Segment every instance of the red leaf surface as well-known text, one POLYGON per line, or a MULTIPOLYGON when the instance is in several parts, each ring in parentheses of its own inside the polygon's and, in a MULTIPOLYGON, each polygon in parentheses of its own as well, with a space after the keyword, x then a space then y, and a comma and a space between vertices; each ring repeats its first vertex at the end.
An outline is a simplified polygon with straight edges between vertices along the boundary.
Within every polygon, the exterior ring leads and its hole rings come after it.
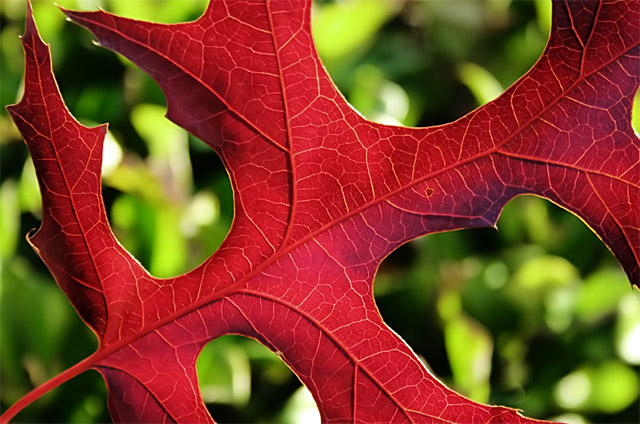
POLYGON ((372 295, 373 277, 381 260, 402 243, 431 232, 494 225, 505 203, 516 195, 530 193, 545 197, 578 215, 604 240, 622 264, 634 286, 640 285, 640 142, 630 125, 632 99, 639 86, 640 2, 555 2, 549 44, 535 67, 495 101, 447 125, 428 128, 404 128, 371 123, 355 112, 338 92, 320 62, 311 38, 309 1, 214 1, 198 21, 168 25, 129 20, 104 12, 65 12, 69 18, 91 30, 101 45, 121 53, 148 72, 165 91, 169 118, 206 142, 223 159, 235 191, 235 220, 222 247, 200 266, 180 278, 154 279, 120 246, 109 228, 100 192, 101 153, 106 127, 86 128, 75 121, 63 104, 52 73, 48 48, 41 40, 29 11, 23 40, 26 56, 25 94, 21 102, 8 108, 33 156, 42 192, 44 210, 42 227, 29 239, 85 322, 97 333, 101 344, 94 354, 23 398, 1 418, 7 420, 38 396, 90 367, 100 371, 108 383, 110 415, 118 422, 211 422, 199 393, 195 365, 200 350, 209 340, 230 332, 252 337, 279 353, 315 396, 324 422, 532 422, 511 409, 479 405, 447 389, 429 373, 406 344, 381 320, 372 295))

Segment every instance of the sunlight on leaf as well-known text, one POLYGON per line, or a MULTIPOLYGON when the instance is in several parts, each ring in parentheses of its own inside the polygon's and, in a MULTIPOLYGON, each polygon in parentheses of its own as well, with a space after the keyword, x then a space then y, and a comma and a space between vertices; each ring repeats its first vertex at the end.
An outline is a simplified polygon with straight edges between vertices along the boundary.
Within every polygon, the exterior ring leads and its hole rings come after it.
POLYGON ((105 405, 103 399, 97 396, 90 396, 85 398, 83 402, 81 402, 71 416, 71 422, 86 423, 95 422, 105 411, 105 405))
POLYGON ((483 105, 497 98, 504 90, 497 79, 487 70, 481 66, 477 64, 469 62, 463 62, 457 65, 457 74, 460 79, 470 90, 474 96, 478 105, 483 105))
POLYGON ((180 227, 182 232, 185 236, 192 237, 196 236, 201 228, 215 224, 220 218, 220 206, 218 197, 214 193, 206 191, 201 191, 196 194, 189 205, 180 222, 180 227))
POLYGON ((29 157, 25 162, 19 181, 19 191, 21 210, 24 211, 28 211, 37 216, 41 216, 41 209, 42 205, 38 183, 35 170, 32 159, 29 157))
POLYGON ((550 418, 551 420, 563 423, 572 424, 590 424, 582 415, 575 413, 566 413, 564 414, 558 415, 550 418))
POLYGON ((18 233, 20 218, 20 205, 18 188, 14 180, 6 180, 0 187, 0 269, 3 267, 2 263, 8 258, 14 254, 19 238, 18 233))
POLYGON ((103 148, 102 168, 102 172, 103 176, 109 176, 120 164, 123 158, 123 151, 120 145, 113 136, 111 132, 107 131, 103 148))
POLYGON ((545 314, 545 322, 550 329, 558 334, 562 333, 568 329, 572 323, 575 299, 575 287, 557 287, 552 289, 547 295, 544 300, 545 314))
POLYGON ((537 20, 541 34, 549 34, 551 27, 552 17, 552 13, 551 2, 547 0, 534 0, 535 5, 537 14, 537 20))
POLYGON ((373 38, 384 23, 393 16, 396 6, 393 1, 377 1, 347 0, 331 3, 315 2, 314 7, 314 12, 312 29, 316 48, 328 67, 339 61, 355 54, 356 50, 360 49, 373 38), (358 21, 358 25, 353 25, 354 21, 358 21))
POLYGON ((494 290, 502 288, 508 281, 510 276, 509 269, 504 262, 493 262, 488 264, 484 272, 483 277, 487 286, 494 290))
POLYGON ((576 312, 577 318, 589 322, 597 321, 615 312, 619 302, 623 296, 629 293, 629 289, 626 283, 627 279, 622 270, 610 269, 603 269, 588 276, 578 290, 576 301, 576 312))
POLYGON ((142 104, 133 108, 131 116, 132 123, 146 143, 149 149, 150 159, 149 167, 151 171, 155 173, 165 188, 166 200, 172 203, 179 203, 184 200, 184 193, 190 191, 192 186, 192 178, 191 165, 188 152, 187 132, 165 118, 166 108, 158 105, 142 104))
POLYGON ((584 366, 563 378, 556 387, 554 395, 559 405, 580 411, 588 411, 592 410, 610 413, 622 410, 631 404, 638 397, 638 381, 637 372, 617 361, 609 361, 596 365, 584 366))
POLYGON ((640 331, 640 296, 636 293, 627 293, 620 301, 618 305, 618 319, 616 331, 616 346, 619 354, 627 363, 635 365, 640 365, 640 331))
POLYGON ((167 278, 181 274, 187 270, 187 256, 189 251, 188 247, 187 240, 180 230, 180 223, 182 216, 182 208, 172 205, 168 205, 161 209, 155 209, 154 224, 154 235, 151 250, 150 266, 149 271, 155 276, 162 278, 167 278))
POLYGON ((637 399, 639 386, 637 369, 632 369, 620 362, 616 361, 609 361, 604 363, 594 371, 593 384, 593 399, 594 407, 603 412, 608 413, 618 412, 630 405, 637 399))
POLYGON ((576 371, 564 377, 557 385, 554 394, 557 403, 561 406, 571 409, 580 409, 585 406, 591 394, 592 388, 591 381, 586 372, 582 370, 576 371))
POLYGON ((384 78, 384 77, 379 69, 370 65, 362 65, 355 70, 353 87, 349 94, 350 102, 359 112, 372 121, 392 125, 402 125, 407 117, 409 110, 409 97, 402 87, 384 78))
MULTIPOLYGON (((180 22, 197 17, 206 7, 208 0, 191 0, 187 1, 179 0, 166 1, 148 0, 135 0, 133 1, 109 1, 109 6, 114 13, 136 19, 149 20, 161 22, 172 23, 180 22)), ((92 0, 91 3, 96 3, 92 0)))
POLYGON ((564 258, 550 255, 544 255, 532 259, 523 264, 516 272, 513 277, 515 282, 525 288, 532 290, 539 290, 558 285, 567 285, 580 279, 576 267, 564 258))
POLYGON ((306 387, 302 386, 291 396, 283 412, 283 423, 288 424, 296 424, 300 423, 311 424, 319 424, 322 422, 321 417, 315 402, 310 392, 306 387))
POLYGON ((251 393, 251 368, 248 355, 242 345, 233 342, 232 337, 226 336, 217 339, 205 345, 198 358, 197 365, 198 381, 204 401, 208 403, 223 403, 244 406, 248 403, 251 393))
POLYGON ((489 399, 490 386, 489 379, 491 372, 491 361, 493 350, 493 341, 489 332, 473 319, 462 315, 455 318, 445 320, 444 327, 445 345, 447 350, 456 388, 462 393, 479 402, 486 403, 489 399))

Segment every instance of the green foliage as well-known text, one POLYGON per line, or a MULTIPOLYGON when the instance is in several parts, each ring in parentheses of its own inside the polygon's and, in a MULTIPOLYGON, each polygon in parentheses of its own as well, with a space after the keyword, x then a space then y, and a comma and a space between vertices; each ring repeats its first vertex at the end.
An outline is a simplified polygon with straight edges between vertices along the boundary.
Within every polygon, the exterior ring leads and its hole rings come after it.
MULTIPOLYGON (((640 327, 640 296, 630 290, 627 278, 600 240, 577 218, 538 197, 519 197, 507 205, 497 228, 432 235, 405 245, 383 263, 375 285, 376 297, 383 317, 448 385, 478 401, 523 408, 529 416, 580 422, 634 422, 639 415, 637 370, 640 327)), ((71 110, 86 124, 110 121, 110 131, 105 148, 103 190, 111 224, 119 240, 156 276, 175 276, 197 265, 220 245, 231 223, 233 197, 225 171, 216 156, 199 141, 164 119, 164 99, 158 87, 143 73, 106 50, 91 48, 91 34, 66 22, 49 0, 34 4, 35 17, 46 41, 52 43, 53 59, 61 90, 71 110)), ((550 27, 548 1, 518 2, 492 0, 481 2, 318 2, 313 31, 321 55, 335 82, 355 108, 371 119, 387 123, 424 126, 448 122, 497 96, 531 66, 542 51, 550 27)), ((41 219, 34 171, 23 144, 3 108, 0 115, 0 314, 0 394, 3 410, 27 391, 90 353, 96 343, 23 238, 41 219)), ((216 420, 239 422, 308 422, 318 417, 296 378, 276 356, 252 340, 229 336, 213 341, 197 362, 204 399, 216 405, 216 420)), ((107 422, 104 385, 96 373, 89 373, 61 387, 17 417, 22 422, 107 422)), ((18 40, 25 8, 23 1, 1 2, 0 99, 3 105, 17 101, 23 62, 18 40)), ((205 1, 67 1, 59 1, 67 8, 92 8, 98 4, 112 12, 142 19, 173 22, 196 18, 203 9, 205 1)))

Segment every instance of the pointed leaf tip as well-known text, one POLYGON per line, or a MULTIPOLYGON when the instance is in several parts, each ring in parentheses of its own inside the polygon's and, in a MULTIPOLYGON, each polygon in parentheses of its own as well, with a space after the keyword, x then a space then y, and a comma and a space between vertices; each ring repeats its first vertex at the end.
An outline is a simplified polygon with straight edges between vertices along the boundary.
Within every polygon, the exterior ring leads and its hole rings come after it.
POLYGON ((39 35, 30 6, 28 6, 24 35, 22 41, 25 54, 25 75, 23 96, 18 103, 7 108, 26 143, 32 157, 40 185, 43 209, 42 225, 34 234, 29 234, 29 242, 49 269, 81 317, 103 341, 107 328, 107 319, 104 289, 109 284, 120 284, 118 278, 107 279, 114 275, 107 270, 115 261, 139 276, 147 273, 117 242, 108 224, 101 191, 101 169, 104 138, 107 130, 106 123, 92 128, 81 125, 70 112, 63 100, 52 70, 50 50, 39 35))
POLYGON ((33 10, 30 0, 27 3, 27 9, 25 17, 25 31, 22 38, 26 38, 28 36, 36 36, 41 43, 45 44, 41 37, 37 28, 33 14, 33 10))

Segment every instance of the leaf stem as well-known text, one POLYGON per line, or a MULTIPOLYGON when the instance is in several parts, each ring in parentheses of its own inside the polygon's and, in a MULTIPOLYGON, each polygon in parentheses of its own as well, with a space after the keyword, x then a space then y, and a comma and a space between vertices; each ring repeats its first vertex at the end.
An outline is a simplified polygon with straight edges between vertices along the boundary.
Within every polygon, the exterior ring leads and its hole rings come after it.
POLYGON ((0 416, 0 423, 7 423, 13 419, 16 415, 33 402, 51 390, 59 386, 77 376, 90 368, 96 361, 96 356, 97 352, 91 355, 79 362, 30 391, 11 406, 0 416))

